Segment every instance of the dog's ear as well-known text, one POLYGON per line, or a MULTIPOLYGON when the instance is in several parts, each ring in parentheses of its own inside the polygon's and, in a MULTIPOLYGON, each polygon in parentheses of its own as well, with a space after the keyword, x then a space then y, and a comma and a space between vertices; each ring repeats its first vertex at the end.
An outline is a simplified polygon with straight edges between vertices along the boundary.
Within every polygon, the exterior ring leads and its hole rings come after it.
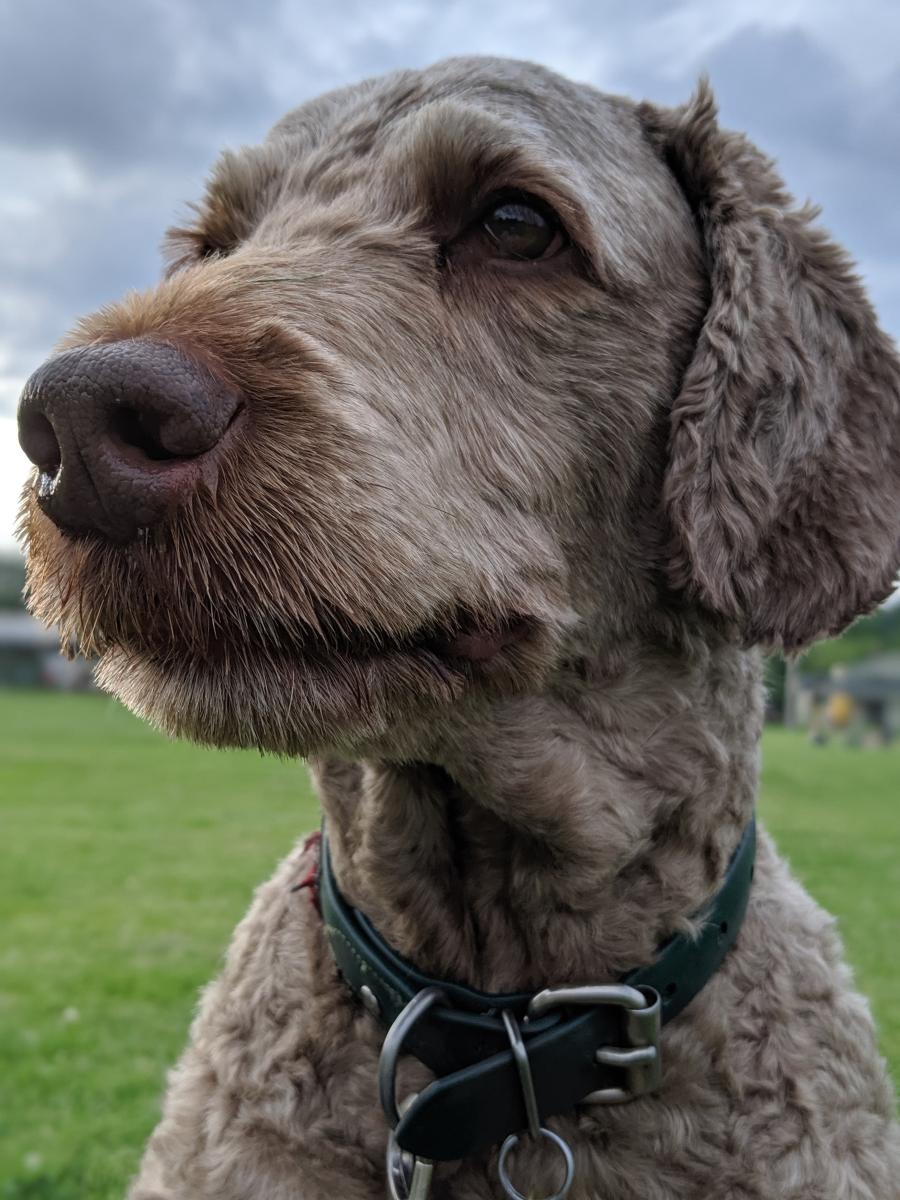
POLYGON ((813 224, 817 211, 796 208, 770 162, 742 136, 719 129, 712 94, 704 81, 685 107, 668 111, 645 103, 638 110, 645 130, 676 177, 695 216, 707 263, 710 296, 697 344, 672 411, 665 502, 673 532, 672 583, 732 623, 743 641, 793 649, 837 631, 890 593, 900 561, 900 365, 894 345, 881 330, 847 255, 813 224))

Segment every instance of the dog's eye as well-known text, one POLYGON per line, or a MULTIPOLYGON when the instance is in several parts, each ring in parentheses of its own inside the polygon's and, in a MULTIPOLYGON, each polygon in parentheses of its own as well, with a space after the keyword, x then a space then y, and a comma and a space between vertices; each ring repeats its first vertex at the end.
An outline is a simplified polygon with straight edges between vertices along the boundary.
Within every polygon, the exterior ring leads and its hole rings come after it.
POLYGON ((525 200, 506 200, 493 207, 482 220, 483 228, 493 246, 493 253, 497 257, 521 260, 535 260, 549 257, 562 247, 564 239, 560 225, 552 212, 525 200))

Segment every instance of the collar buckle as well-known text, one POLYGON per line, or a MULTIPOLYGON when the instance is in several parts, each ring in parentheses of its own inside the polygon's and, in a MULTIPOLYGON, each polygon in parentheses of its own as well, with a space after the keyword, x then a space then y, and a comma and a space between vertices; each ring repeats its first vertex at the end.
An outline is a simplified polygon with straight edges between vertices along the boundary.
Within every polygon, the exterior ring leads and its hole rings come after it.
POLYGON ((662 1068, 660 1048, 661 1000, 659 993, 652 987, 619 985, 568 986, 544 989, 531 999, 526 1019, 536 1018, 557 1007, 607 1005, 620 1007, 624 1012, 623 1029, 626 1046, 602 1046, 595 1051, 596 1063, 621 1069, 625 1074, 624 1086, 599 1089, 586 1095, 580 1103, 607 1105, 626 1103, 660 1088, 662 1068))

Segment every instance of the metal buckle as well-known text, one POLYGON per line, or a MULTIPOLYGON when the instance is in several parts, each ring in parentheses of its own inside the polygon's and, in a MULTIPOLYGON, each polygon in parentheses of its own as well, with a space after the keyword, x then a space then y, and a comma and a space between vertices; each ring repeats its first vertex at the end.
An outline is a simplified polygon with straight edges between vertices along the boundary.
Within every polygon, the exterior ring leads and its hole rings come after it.
POLYGON ((624 1009, 624 1032, 628 1042, 625 1047, 599 1047, 595 1056, 597 1063, 622 1069, 625 1074, 625 1086, 600 1089, 585 1096, 581 1103, 607 1105, 625 1103, 657 1089, 661 1082, 661 1057, 660 1053, 661 1003, 659 994, 651 987, 633 987, 622 984, 548 988, 536 994, 529 1004, 527 1018, 535 1018, 558 1006, 611 1005, 624 1009))

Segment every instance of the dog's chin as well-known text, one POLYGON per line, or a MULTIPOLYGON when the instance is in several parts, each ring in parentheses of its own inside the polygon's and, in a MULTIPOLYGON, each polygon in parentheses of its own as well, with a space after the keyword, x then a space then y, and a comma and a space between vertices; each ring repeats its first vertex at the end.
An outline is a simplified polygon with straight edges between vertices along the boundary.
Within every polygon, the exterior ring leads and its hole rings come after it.
POLYGON ((521 616, 491 625, 446 634, 432 631, 403 640, 381 639, 335 649, 246 644, 202 656, 187 648, 108 647, 99 659, 97 682, 137 714, 170 734, 217 746, 250 747, 286 755, 306 755, 331 751, 359 754, 372 746, 408 755, 417 739, 426 740, 435 723, 458 707, 530 689, 545 675, 554 657, 556 639, 546 623, 521 616))

